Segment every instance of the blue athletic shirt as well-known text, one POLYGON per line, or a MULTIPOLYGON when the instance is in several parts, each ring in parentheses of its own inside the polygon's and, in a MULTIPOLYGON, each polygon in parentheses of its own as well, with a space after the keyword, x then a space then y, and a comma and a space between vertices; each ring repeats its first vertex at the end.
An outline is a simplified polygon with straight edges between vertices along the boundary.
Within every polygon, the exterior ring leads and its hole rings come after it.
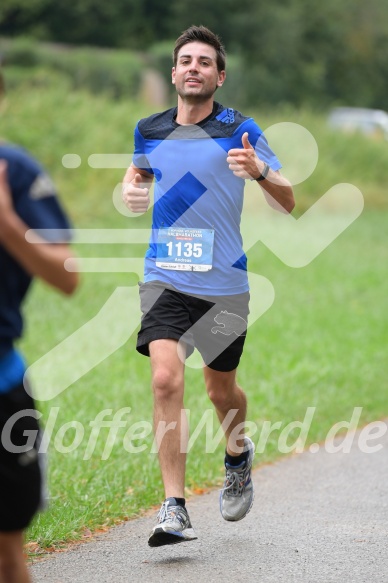
POLYGON ((0 394, 7 393, 13 388, 19 386, 23 380, 26 368, 24 360, 20 353, 14 349, 11 349, 6 355, 0 358, 0 394))
POLYGON ((245 181, 234 175, 226 161, 228 151, 233 148, 242 148, 242 135, 248 131, 250 144, 256 149, 257 155, 275 171, 281 168, 281 164, 269 146, 261 130, 252 118, 245 117, 239 112, 215 102, 212 114, 196 125, 182 126, 176 123, 177 107, 138 121, 134 134, 135 150, 133 160, 134 166, 154 174, 155 181, 151 239, 145 258, 144 282, 158 280, 168 283, 183 292, 207 295, 232 295, 248 291, 247 259, 243 251, 240 225, 245 181), (164 270, 156 264, 158 230, 170 226, 200 229, 214 229, 213 266, 208 272, 164 270))
MULTIPOLYGON (((14 207, 20 218, 30 227, 34 229, 70 229, 70 224, 57 199, 55 188, 51 180, 36 160, 20 147, 0 142, 0 159, 5 159, 9 165, 7 171, 14 207)), ((14 340, 21 336, 23 327, 21 305, 30 285, 32 278, 16 260, 0 245, 0 374, 4 382, 0 385, 0 392, 4 392, 7 384, 15 383, 17 378, 21 379, 22 361, 13 348, 14 340), (9 381, 5 382, 6 377, 9 381)), ((61 241, 70 239, 70 231, 67 237, 60 236, 61 241)), ((54 232, 50 240, 59 241, 54 232)))

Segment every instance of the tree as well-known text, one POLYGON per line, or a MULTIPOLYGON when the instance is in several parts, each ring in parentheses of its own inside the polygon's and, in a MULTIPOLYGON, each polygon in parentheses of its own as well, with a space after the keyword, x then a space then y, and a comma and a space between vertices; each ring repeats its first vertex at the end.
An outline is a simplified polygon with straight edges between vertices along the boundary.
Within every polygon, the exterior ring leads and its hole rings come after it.
POLYGON ((219 34, 230 55, 231 72, 228 85, 241 104, 275 104, 286 102, 299 106, 307 103, 323 107, 333 102, 388 109, 388 2, 384 0, 327 0, 319 4, 306 0, 274 0, 264 3, 253 0, 211 0, 140 0, 77 0, 73 3, 64 0, 0 0, 0 34, 8 36, 27 35, 40 39, 66 43, 125 48, 146 51, 154 44, 163 41, 173 42, 183 30, 193 24, 203 24, 219 34))

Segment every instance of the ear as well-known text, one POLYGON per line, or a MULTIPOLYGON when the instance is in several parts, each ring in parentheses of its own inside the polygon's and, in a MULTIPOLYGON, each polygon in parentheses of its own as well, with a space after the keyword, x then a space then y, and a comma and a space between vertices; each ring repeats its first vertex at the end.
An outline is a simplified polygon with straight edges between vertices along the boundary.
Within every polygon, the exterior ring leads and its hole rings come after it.
POLYGON ((172 84, 175 84, 175 79, 176 71, 174 66, 172 69, 172 84))
POLYGON ((223 70, 218 73, 217 87, 221 87, 223 84, 226 78, 226 72, 223 70))

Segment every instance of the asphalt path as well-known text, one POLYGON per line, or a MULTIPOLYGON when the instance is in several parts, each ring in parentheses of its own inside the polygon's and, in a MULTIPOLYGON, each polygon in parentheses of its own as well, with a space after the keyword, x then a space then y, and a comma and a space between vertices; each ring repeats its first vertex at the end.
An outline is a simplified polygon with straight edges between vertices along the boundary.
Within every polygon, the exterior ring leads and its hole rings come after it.
POLYGON ((218 490, 190 499, 187 505, 193 526, 199 538, 195 541, 152 549, 147 546, 148 533, 155 523, 155 515, 134 520, 118 526, 86 543, 75 546, 63 553, 56 553, 31 567, 34 583, 126 583, 130 582, 153 583, 169 582, 174 583, 281 583, 388 583, 388 426, 379 422, 369 434, 359 432, 347 438, 354 442, 348 454, 341 450, 341 439, 334 444, 335 453, 327 451, 325 444, 321 444, 319 450, 308 451, 256 469, 253 474, 256 495, 253 508, 245 519, 236 523, 225 522, 218 511, 218 490), (367 448, 378 449, 371 453, 367 448))

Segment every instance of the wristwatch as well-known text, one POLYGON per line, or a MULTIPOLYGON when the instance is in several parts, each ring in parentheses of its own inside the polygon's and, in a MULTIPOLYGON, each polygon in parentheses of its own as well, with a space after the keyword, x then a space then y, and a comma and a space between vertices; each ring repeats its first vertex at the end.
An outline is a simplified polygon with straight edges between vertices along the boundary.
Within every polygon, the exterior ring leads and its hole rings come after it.
POLYGON ((269 165, 265 163, 264 166, 263 170, 258 178, 254 179, 259 182, 265 180, 269 172, 270 168, 270 166, 269 165))

